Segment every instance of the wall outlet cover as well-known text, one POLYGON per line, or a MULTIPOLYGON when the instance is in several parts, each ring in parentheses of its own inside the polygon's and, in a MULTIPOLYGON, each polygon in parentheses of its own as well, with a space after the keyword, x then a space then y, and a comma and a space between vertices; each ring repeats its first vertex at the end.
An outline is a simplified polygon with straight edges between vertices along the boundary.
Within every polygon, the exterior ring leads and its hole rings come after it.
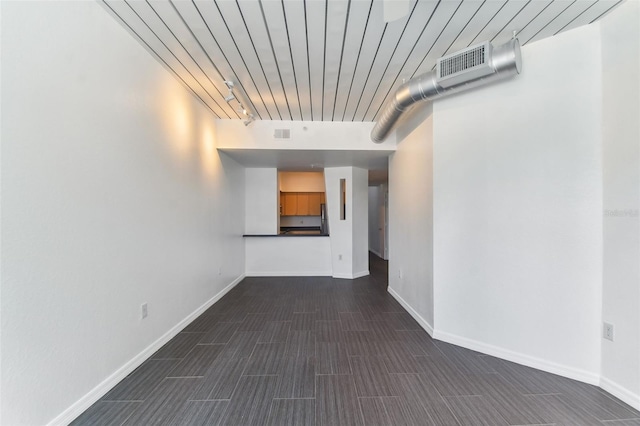
POLYGON ((603 325, 603 338, 612 341, 614 341, 614 329, 612 324, 604 322, 603 325))

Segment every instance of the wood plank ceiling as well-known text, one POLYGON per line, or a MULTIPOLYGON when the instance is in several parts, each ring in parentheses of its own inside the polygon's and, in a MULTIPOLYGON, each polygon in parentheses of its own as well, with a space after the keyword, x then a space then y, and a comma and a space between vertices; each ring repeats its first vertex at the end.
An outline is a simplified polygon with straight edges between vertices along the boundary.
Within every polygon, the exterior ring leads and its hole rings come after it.
POLYGON ((432 69, 439 57, 486 40, 502 44, 516 31, 522 46, 595 21, 619 4, 617 0, 412 0, 407 16, 389 23, 383 21, 383 1, 376 0, 101 0, 111 14, 123 25, 168 69, 220 119, 245 118, 236 101, 228 103, 224 99, 228 92, 224 80, 233 81, 245 107, 256 119, 271 120, 344 121, 376 121, 384 103, 402 82, 432 69))

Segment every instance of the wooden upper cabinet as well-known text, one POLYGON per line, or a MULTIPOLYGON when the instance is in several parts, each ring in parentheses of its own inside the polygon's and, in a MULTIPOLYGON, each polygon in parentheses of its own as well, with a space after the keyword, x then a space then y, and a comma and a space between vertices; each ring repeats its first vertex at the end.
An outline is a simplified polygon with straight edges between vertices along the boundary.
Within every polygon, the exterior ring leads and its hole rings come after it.
POLYGON ((306 216, 310 214, 309 211, 309 193, 298 193, 297 196, 297 211, 296 215, 301 216, 306 216))
POLYGON ((284 216, 319 216, 321 212, 321 204, 325 202, 325 193, 297 192, 282 192, 280 195, 280 214, 284 216))
POLYGON ((308 214, 311 216, 319 216, 321 211, 320 204, 321 206, 322 198, 322 193, 309 193, 309 200, 308 202, 309 210, 308 214))
POLYGON ((297 215, 298 193, 284 193, 284 201, 282 211, 283 211, 283 215, 288 216, 292 216, 297 215))

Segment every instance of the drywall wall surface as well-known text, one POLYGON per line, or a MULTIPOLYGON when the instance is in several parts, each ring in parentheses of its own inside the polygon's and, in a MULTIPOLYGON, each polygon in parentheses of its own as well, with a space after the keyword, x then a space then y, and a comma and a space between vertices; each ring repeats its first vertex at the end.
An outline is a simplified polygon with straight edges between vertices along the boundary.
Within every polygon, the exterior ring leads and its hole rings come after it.
POLYGON ((379 228, 380 212, 379 213, 380 198, 384 195, 381 194, 380 185, 376 186, 370 186, 368 189, 368 225, 369 231, 369 250, 380 257, 384 257, 380 249, 380 245, 381 241, 379 228))
POLYGON ((422 104, 414 112, 396 132, 399 143, 396 151, 389 159, 389 290, 407 309, 426 330, 432 333, 434 304, 433 295, 433 121, 431 104, 422 104))
POLYGON ((241 120, 218 120, 216 128, 218 136, 218 147, 224 149, 269 149, 292 150, 376 150, 395 150, 395 140, 393 136, 389 137, 384 143, 378 144, 373 143, 370 138, 370 133, 375 123, 371 122, 349 122, 285 121, 258 120, 246 127, 241 120), (290 129, 290 136, 287 140, 274 137, 276 129, 290 129))
POLYGON ((330 242, 329 237, 320 237, 293 236, 289 237, 245 237, 246 276, 332 276, 332 270, 330 242))
POLYGON ((434 323, 436 337, 592 383, 597 382, 600 366, 600 329, 602 262, 601 65, 599 27, 586 26, 522 47, 522 74, 513 79, 436 101, 434 105, 434 323))
POLYGON ((133 360, 244 274, 244 168, 215 150, 215 122, 212 115, 96 2, 2 2, 2 155, 1 162, 2 202, 2 277, 1 286, 2 368, 1 425, 44 425, 56 418, 65 423, 72 419, 93 389, 93 397, 106 390, 112 375, 136 366, 133 360), (141 303, 148 303, 148 318, 141 320, 141 303))
POLYGON ((245 233, 259 235, 275 235, 279 233, 279 224, 278 226, 279 211, 278 171, 274 168, 245 168, 245 233))
POLYGON ((279 189, 283 192, 325 192, 324 172, 298 172, 280 171, 279 174, 280 182, 279 189))
POLYGON ((353 261, 352 268, 352 276, 359 277, 369 275, 368 211, 368 171, 365 169, 354 167, 352 169, 352 227, 353 233, 352 256, 353 261))
POLYGON ((602 320, 614 326, 614 341, 602 340, 602 387, 640 410, 640 214, 640 104, 640 5, 636 0, 624 3, 599 22, 602 36, 602 66, 603 120, 602 135, 603 157, 603 307, 602 320))
POLYGON ((280 227, 321 227, 321 216, 281 216, 280 221, 280 227))

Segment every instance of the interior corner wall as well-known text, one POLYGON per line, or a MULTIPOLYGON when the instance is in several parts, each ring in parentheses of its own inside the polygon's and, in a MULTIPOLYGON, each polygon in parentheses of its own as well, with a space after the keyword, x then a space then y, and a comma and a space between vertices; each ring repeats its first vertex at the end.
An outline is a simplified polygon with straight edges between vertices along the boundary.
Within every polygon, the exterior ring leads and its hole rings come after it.
POLYGON ((599 27, 590 24, 522 47, 522 74, 510 80, 438 100, 434 104, 434 263, 435 337, 487 353, 591 383, 599 380, 602 259, 601 59, 599 27))
POLYGON ((352 274, 354 278, 369 275, 369 267, 368 216, 368 170, 356 167, 352 167, 352 209, 353 234, 352 257, 353 261, 352 270, 352 274))
POLYGON ((379 219, 380 221, 379 212, 380 199, 381 195, 380 186, 370 186, 368 189, 368 198, 369 244, 369 250, 378 256, 382 258, 383 254, 380 250, 380 244, 379 219))
POLYGON ((259 235, 277 235, 279 232, 279 186, 278 171, 276 168, 245 168, 245 233, 259 235))
POLYGON ((389 291, 431 335, 433 331, 434 319, 433 280, 433 120, 431 104, 425 104, 415 109, 411 117, 395 131, 398 142, 397 151, 389 159, 389 291))
POLYGON ((236 282, 244 274, 244 168, 215 149, 214 117, 121 26, 96 2, 2 2, 2 77, 1 166, 2 198, 1 309, 2 367, 1 425, 43 425, 55 419, 66 424, 91 402, 89 396, 98 397, 154 349, 193 314, 236 282), (141 303, 148 303, 148 318, 141 320, 141 303))
POLYGON ((603 125, 602 132, 603 156, 603 205, 604 209, 603 228, 604 233, 603 250, 603 305, 602 320, 614 326, 614 341, 602 340, 602 387, 640 410, 640 177, 640 54, 640 3, 628 0, 599 22, 602 36, 603 125))

